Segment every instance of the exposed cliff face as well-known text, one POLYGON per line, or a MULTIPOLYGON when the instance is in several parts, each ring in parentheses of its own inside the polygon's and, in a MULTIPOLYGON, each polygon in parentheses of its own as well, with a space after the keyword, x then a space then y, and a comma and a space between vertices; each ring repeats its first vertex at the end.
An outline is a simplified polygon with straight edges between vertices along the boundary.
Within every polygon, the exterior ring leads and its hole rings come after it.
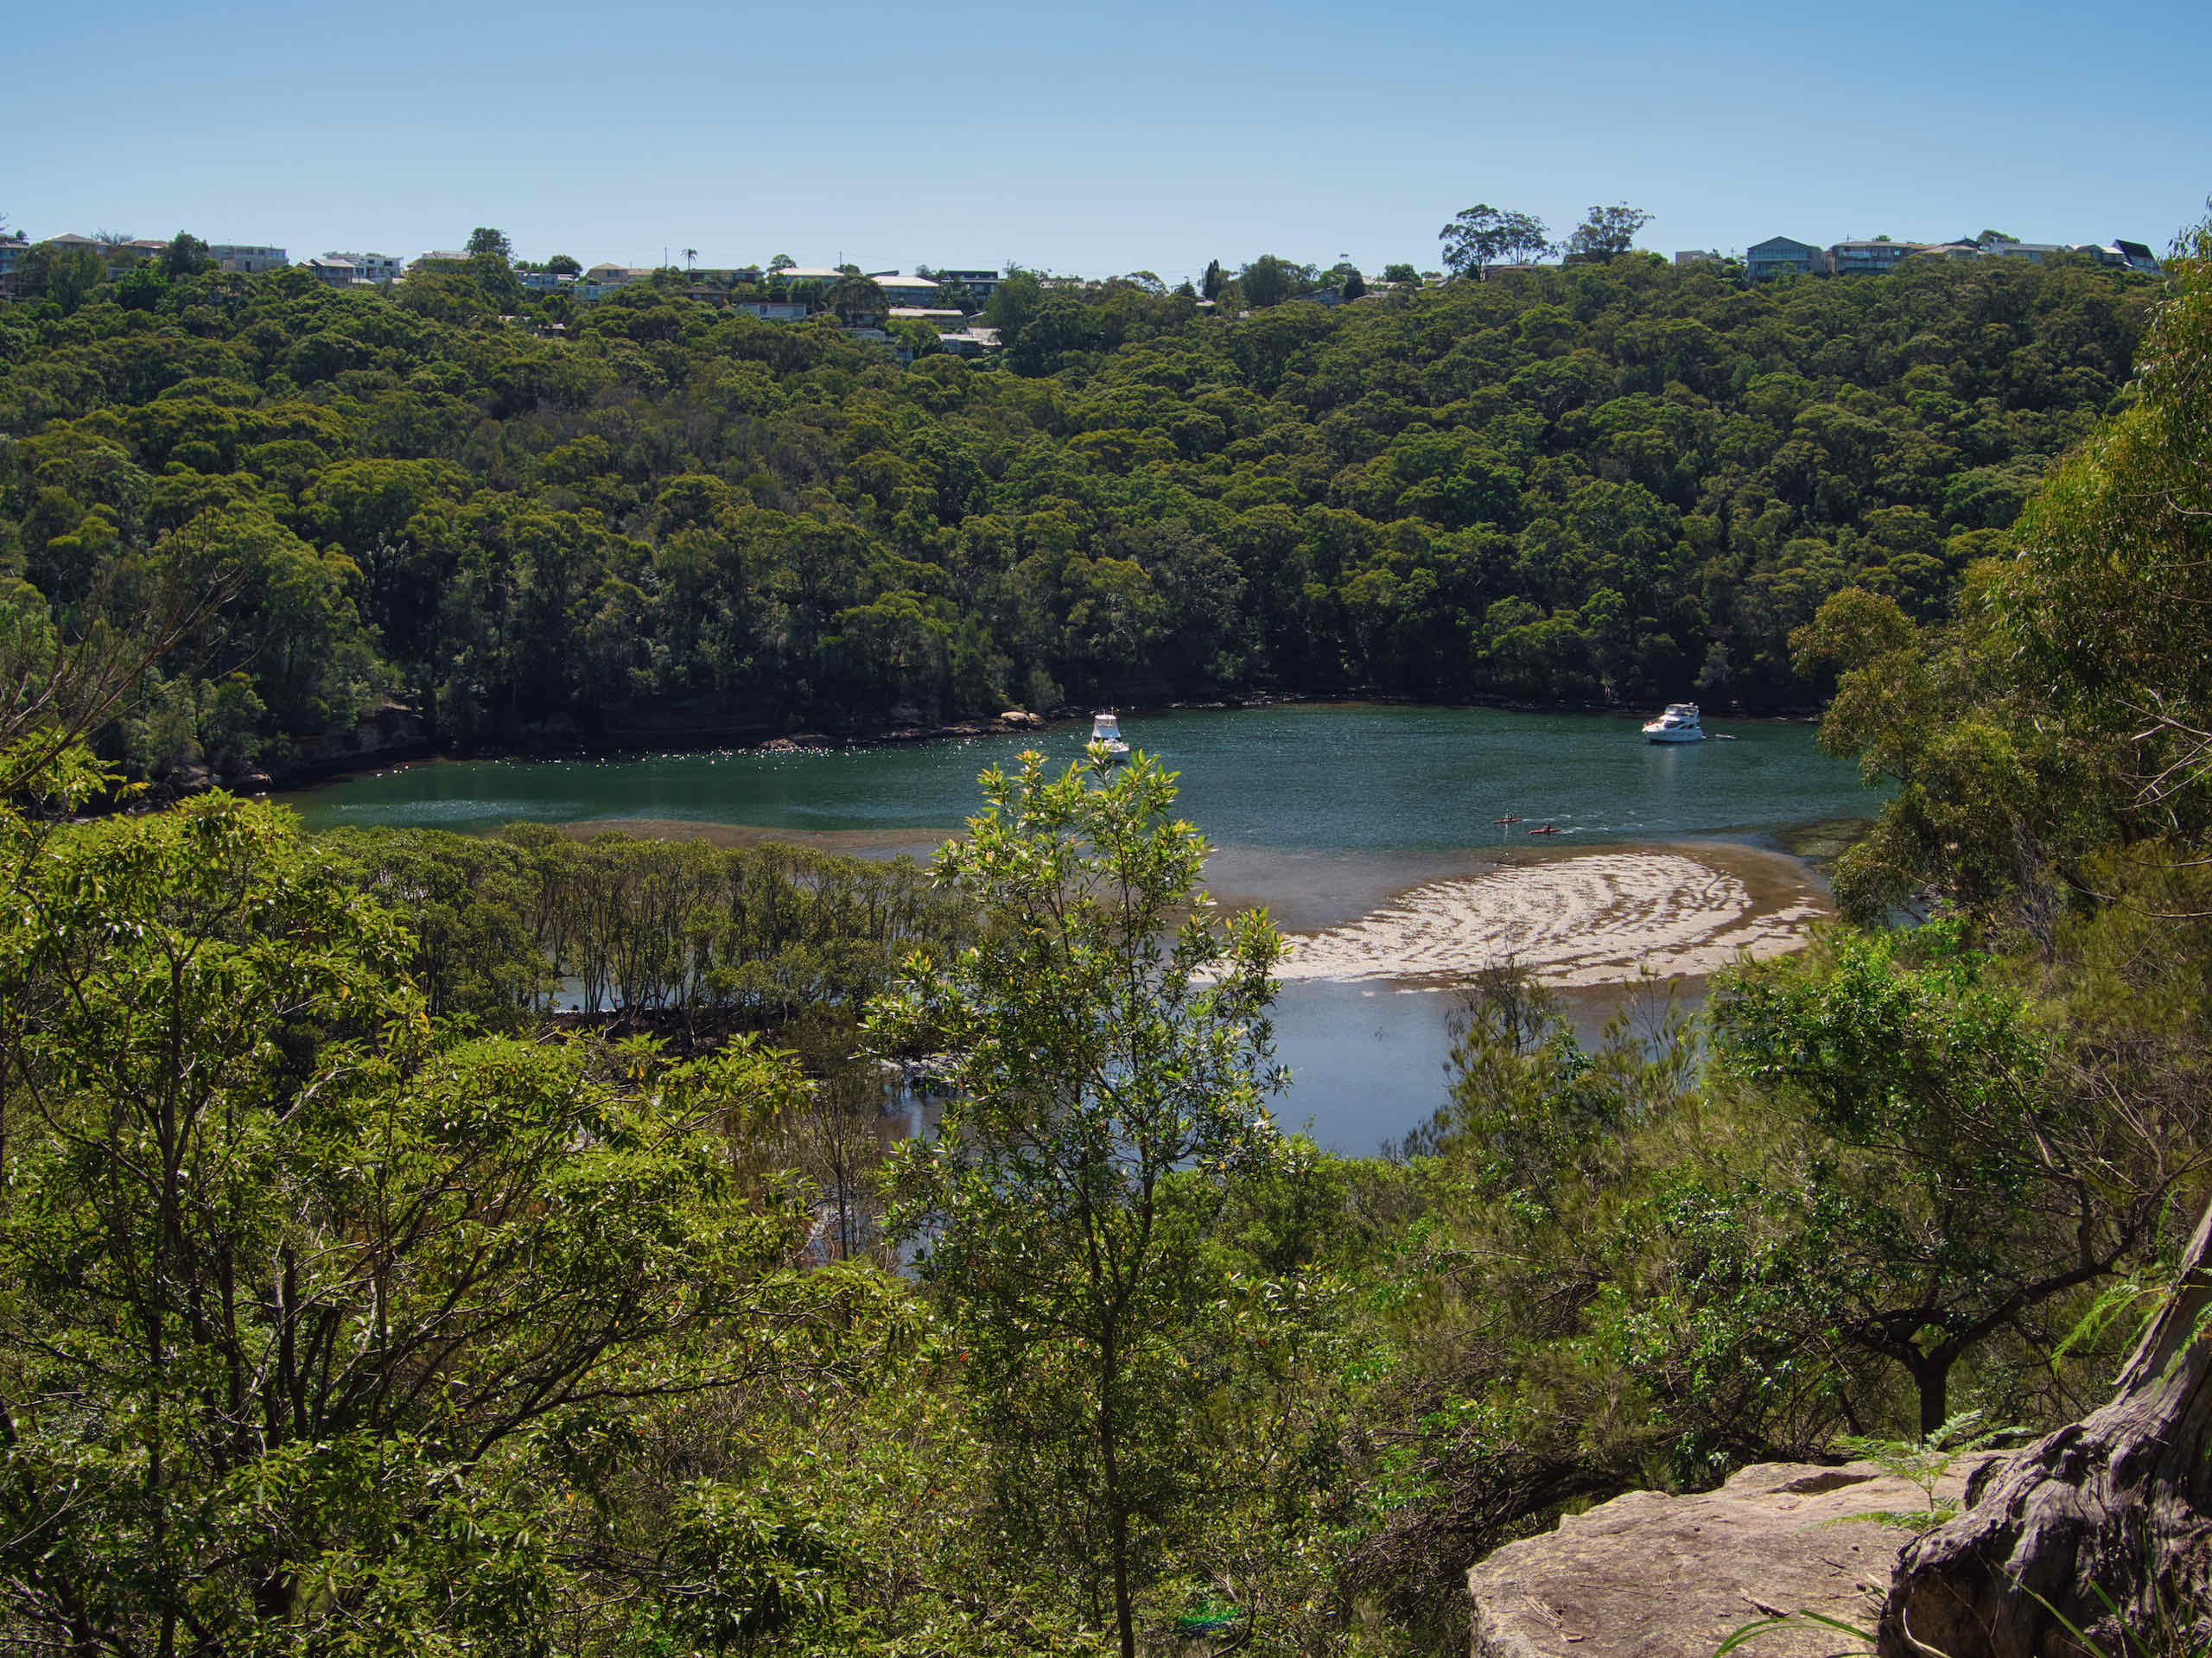
MULTIPOLYGON (((1877 1511, 1910 1512, 1926 1505, 1921 1489, 1866 1463, 1835 1468, 1771 1463, 1742 1470, 1717 1491, 1683 1496, 1637 1491, 1561 1521, 1553 1532, 1503 1547, 1469 1571, 1475 1658, 1710 1658, 1729 1633, 1766 1614, 1811 1610, 1872 1632, 1907 1531, 1864 1519, 1877 1511)), ((1835 1651, 1841 1638, 1831 1631, 1786 1629, 1762 1637, 1756 1650, 1770 1658, 1808 1658, 1835 1651)), ((1938 1496, 1955 1499, 1976 1460, 1963 1458, 1938 1496)))

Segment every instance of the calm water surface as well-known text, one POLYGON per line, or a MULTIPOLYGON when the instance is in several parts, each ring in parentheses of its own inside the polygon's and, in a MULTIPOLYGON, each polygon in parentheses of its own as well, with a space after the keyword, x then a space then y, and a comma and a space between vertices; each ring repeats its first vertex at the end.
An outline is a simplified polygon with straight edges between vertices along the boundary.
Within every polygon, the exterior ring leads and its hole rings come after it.
MULTIPOLYGON (((1283 924, 1300 931, 1351 919, 1412 883, 1476 867, 1484 848, 1527 844, 1527 825, 1555 823, 1554 846, 1720 838, 1768 842, 1793 827, 1872 814, 1877 804, 1851 765, 1821 753, 1808 726, 1714 721, 1707 727, 1737 740, 1666 747, 1642 742, 1634 721, 1602 716, 1351 705, 1306 705, 1255 710, 1184 711, 1130 717, 1123 727, 1131 743, 1181 774, 1179 807, 1221 849, 1210 879, 1223 896, 1268 901, 1283 924), (1528 823, 1501 829, 1491 820, 1510 814, 1528 823)), ((1079 759, 1089 726, 1071 724, 1034 734, 842 753, 652 755, 596 761, 441 761, 342 781, 289 797, 311 829, 384 823, 482 832, 512 821, 667 820, 748 826, 866 853, 924 852, 977 808, 976 773, 1035 746, 1056 760, 1079 759)), ((1304 984, 1286 988, 1278 1012, 1279 1049, 1295 1078, 1278 1112, 1287 1123, 1310 1121, 1323 1142, 1363 1153, 1425 1121, 1440 1102, 1450 997, 1363 985, 1304 984)))

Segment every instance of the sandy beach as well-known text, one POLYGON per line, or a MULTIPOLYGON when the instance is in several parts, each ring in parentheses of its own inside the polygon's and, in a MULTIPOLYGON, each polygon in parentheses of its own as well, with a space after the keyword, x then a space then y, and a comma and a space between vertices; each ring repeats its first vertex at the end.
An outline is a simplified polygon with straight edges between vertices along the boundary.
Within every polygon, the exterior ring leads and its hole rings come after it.
POLYGON ((1444 983, 1510 958, 1547 982, 1566 989, 1625 983, 1649 973, 1662 978, 1702 978, 1745 956, 1764 958, 1802 947, 1808 924, 1833 912, 1827 899, 1802 866, 1783 855, 1732 844, 1613 848, 1546 857, 1516 857, 1480 872, 1420 883, 1355 920, 1293 937, 1280 975, 1286 982, 1319 980, 1444 983))

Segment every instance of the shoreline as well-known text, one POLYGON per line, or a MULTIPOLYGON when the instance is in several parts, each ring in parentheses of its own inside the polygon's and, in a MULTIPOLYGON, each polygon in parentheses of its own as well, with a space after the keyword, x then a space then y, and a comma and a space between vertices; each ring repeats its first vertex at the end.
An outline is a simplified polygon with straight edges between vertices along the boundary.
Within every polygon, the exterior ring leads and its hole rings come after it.
MULTIPOLYGON (((1617 842, 1589 847, 1503 846, 1420 854, 1218 848, 1209 861, 1205 889, 1224 912, 1265 908, 1290 945, 1276 975, 1281 985, 1326 984, 1413 994, 1454 989, 1478 971, 1510 960, 1530 969, 1549 988, 1573 993, 1610 993, 1647 984, 1695 986, 1745 957, 1764 959, 1802 949, 1814 925, 1835 913, 1815 861, 1745 841, 1687 840, 1617 842)), ((911 853, 920 861, 952 830, 840 830, 803 832, 686 819, 598 818, 552 826, 577 841, 611 832, 645 839, 689 840, 732 848, 784 842, 855 855, 911 853)))
MULTIPOLYGON (((854 752, 876 748, 957 743, 1080 725, 1092 716, 1065 707, 1049 714, 929 725, 910 724, 863 727, 843 733, 805 731, 753 740, 737 740, 738 729, 688 734, 681 731, 652 734, 644 740, 563 746, 490 744, 463 748, 414 743, 399 751, 330 759, 274 778, 253 792, 276 797, 309 791, 346 780, 446 763, 613 763, 660 755, 741 755, 854 752)), ((1575 715, 1641 721, 1648 713, 1618 704, 1526 702, 1498 697, 1447 702, 1358 691, 1263 693, 1212 700, 1119 702, 1116 711, 1135 716, 1193 711, 1236 712, 1290 707, 1378 707, 1538 715, 1575 715)), ((1733 724, 1816 725, 1818 709, 1767 713, 1726 713, 1718 716, 1733 724)))

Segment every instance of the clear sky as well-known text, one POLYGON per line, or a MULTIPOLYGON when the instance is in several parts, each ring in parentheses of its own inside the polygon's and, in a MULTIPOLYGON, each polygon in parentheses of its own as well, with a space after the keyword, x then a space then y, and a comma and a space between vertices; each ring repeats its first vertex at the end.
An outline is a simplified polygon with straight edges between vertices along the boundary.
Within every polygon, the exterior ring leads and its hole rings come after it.
POLYGON ((1476 200, 1537 213, 1562 235, 1592 203, 1626 200, 1654 213, 1644 245, 1737 249, 1778 232, 1822 244, 1851 235, 1933 240, 1994 228, 2033 242, 2140 238, 2162 248, 2212 190, 2212 1, 1904 0, 1524 0, 1014 3, 1001 0, 842 0, 841 3, 549 0, 499 8, 468 0, 241 0, 228 6, 112 0, 105 5, 11 6, 0 56, 13 97, 0 172, 0 212, 34 236, 102 230, 284 245, 296 258, 333 248, 411 254, 458 243, 479 223, 505 228, 522 255, 650 264, 696 247, 701 264, 854 260, 869 270, 1020 264, 1094 276, 1149 268, 1171 280, 1271 251, 1304 261, 1436 264, 1437 228, 1476 200))

